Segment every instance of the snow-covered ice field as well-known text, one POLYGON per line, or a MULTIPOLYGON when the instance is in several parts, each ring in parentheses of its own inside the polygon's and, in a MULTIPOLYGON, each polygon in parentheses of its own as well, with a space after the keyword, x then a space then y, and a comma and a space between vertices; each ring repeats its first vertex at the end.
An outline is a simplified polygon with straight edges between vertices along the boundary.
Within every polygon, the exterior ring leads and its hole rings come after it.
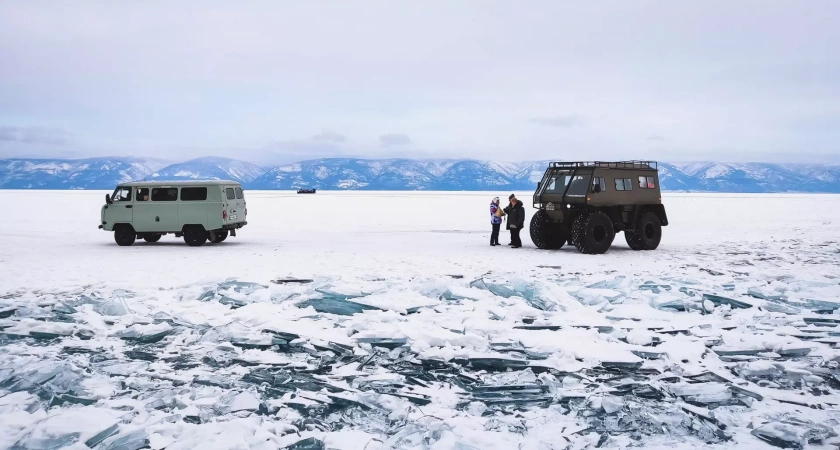
MULTIPOLYGON (((571 249, 537 251, 523 231, 524 248, 489 247, 489 200, 509 193, 318 192, 315 196, 281 192, 247 192, 249 225, 222 244, 193 248, 168 235, 160 243, 118 247, 110 234, 97 229, 104 191, 0 191, 0 206, 6 215, 0 238, 0 448, 190 449, 194 448, 477 449, 653 448, 792 447, 837 448, 840 410, 840 196, 664 194, 670 223, 656 252, 633 252, 620 234, 607 255, 582 255, 571 249), (306 283, 277 283, 290 277, 312 280, 306 283)), ((531 219, 530 194, 518 193, 531 219)))

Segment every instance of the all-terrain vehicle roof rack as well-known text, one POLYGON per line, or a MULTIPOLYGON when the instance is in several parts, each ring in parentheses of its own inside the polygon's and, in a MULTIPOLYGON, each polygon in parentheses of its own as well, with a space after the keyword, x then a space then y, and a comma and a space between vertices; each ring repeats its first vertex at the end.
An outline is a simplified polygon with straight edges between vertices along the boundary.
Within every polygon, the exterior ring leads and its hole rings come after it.
POLYGON ((658 170, 658 163, 655 161, 649 161, 632 160, 628 161, 609 162, 603 161, 585 161, 563 162, 553 162, 549 163, 549 168, 567 168, 571 169, 576 168, 590 167, 605 168, 628 169, 644 169, 648 168, 658 170))

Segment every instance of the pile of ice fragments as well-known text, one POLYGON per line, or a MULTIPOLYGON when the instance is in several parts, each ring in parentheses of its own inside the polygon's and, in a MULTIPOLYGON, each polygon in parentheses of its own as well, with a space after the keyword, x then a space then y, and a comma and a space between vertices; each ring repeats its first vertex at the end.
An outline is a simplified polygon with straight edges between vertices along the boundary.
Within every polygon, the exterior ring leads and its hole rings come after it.
POLYGON ((26 449, 89 448, 114 450, 212 448, 362 449, 391 448, 581 448, 732 443, 789 448, 840 444, 840 306, 838 281, 804 282, 791 279, 759 279, 717 272, 695 278, 640 279, 566 274, 547 268, 530 279, 504 274, 403 279, 284 279, 262 284, 227 279, 218 285, 140 292, 89 287, 70 292, 14 292, 0 298, 0 448, 26 449))

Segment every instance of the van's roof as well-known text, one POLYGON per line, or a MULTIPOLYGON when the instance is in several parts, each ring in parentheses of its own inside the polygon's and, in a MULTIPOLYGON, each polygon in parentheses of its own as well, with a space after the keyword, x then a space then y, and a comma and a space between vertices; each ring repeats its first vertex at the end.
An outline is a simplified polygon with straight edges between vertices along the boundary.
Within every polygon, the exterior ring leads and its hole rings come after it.
POLYGON ((160 180, 154 181, 139 181, 122 183, 118 186, 142 187, 165 186, 207 186, 230 185, 240 186, 239 182, 227 180, 176 180, 172 181, 160 180))

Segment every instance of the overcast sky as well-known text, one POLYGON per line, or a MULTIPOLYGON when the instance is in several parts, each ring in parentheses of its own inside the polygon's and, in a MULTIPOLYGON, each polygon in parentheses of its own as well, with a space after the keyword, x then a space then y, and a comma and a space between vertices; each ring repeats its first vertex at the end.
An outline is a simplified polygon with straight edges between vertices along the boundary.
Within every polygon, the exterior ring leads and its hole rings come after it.
POLYGON ((207 155, 228 156, 266 164, 329 156, 482 158, 515 161, 534 159, 649 158, 676 161, 694 160, 840 162, 840 0, 564 1, 557 0, 361 1, 72 1, 0 0, 0 157, 73 157, 125 155, 183 159, 207 155))

